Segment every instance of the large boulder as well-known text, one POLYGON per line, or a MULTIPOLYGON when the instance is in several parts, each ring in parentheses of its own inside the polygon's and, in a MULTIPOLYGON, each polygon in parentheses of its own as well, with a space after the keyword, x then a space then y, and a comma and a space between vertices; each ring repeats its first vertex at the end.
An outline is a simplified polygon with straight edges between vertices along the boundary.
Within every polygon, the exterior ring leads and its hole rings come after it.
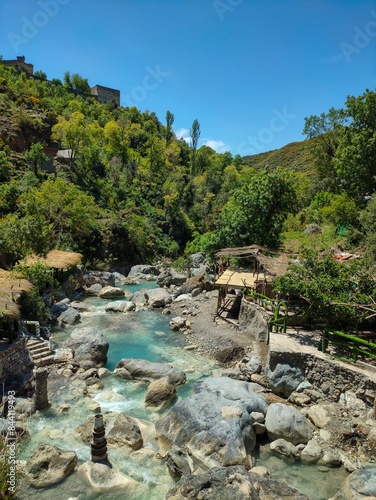
POLYGON ((78 460, 75 452, 71 451, 64 451, 51 445, 41 443, 28 460, 25 467, 25 476, 32 486, 38 488, 43 488, 59 482, 75 469, 78 460))
POLYGON ((154 288, 156 289, 152 289, 145 291, 145 295, 147 299, 148 303, 148 305, 154 308, 157 308, 164 307, 172 301, 172 298, 168 291, 162 288, 154 288))
POLYGON ((124 297, 125 294, 123 290, 119 288, 110 286, 106 286, 101 289, 98 294, 98 297, 104 299, 111 299, 120 297, 124 297))
POLYGON ((155 266, 149 265, 136 265, 131 268, 131 269, 128 275, 128 277, 134 277, 138 276, 142 279, 142 275, 152 275, 157 276, 160 274, 160 270, 155 266))
POLYGON ((91 366, 96 367, 105 365, 107 361, 107 354, 109 347, 109 345, 107 341, 100 331, 92 327, 87 327, 73 330, 69 338, 65 342, 64 347, 72 349, 75 359, 80 363, 85 362, 88 369, 90 364, 91 366))
POLYGON ((268 324, 270 319, 265 311, 256 304, 247 301, 243 299, 241 302, 239 314, 239 328, 243 331, 250 335, 251 338, 258 341, 266 341, 268 333, 268 324))
POLYGON ((341 489, 333 498, 333 500, 367 500, 365 499, 374 500, 376 497, 376 468, 366 468, 357 470, 350 474, 346 479, 341 489))
POLYGON ((180 385, 186 383, 186 374, 182 371, 165 364, 147 361, 148 360, 129 358, 122 358, 116 366, 114 372, 117 375, 123 378, 131 380, 138 380, 148 382, 150 382, 167 376, 174 385, 180 385))
POLYGON ((61 325, 72 325, 80 320, 81 316, 79 312, 75 309, 73 307, 69 307, 64 311, 63 311, 57 319, 58 323, 61 325))
POLYGON ((125 414, 119 414, 116 419, 111 429, 107 434, 107 439, 109 443, 113 443, 119 445, 125 445, 135 451, 143 447, 143 440, 140 429, 138 425, 136 420, 129 416, 125 414))
POLYGON ((183 475, 182 477, 166 495, 166 500, 190 499, 213 500, 242 500, 246 499, 253 500, 308 500, 308 497, 304 496, 297 490, 287 485, 285 482, 275 479, 267 474, 262 475, 247 471, 245 467, 239 465, 227 467, 216 467, 206 472, 199 475, 183 475))
POLYGON ((287 398, 299 385, 305 378, 303 370, 299 367, 290 366, 289 364, 278 363, 273 371, 268 367, 266 368, 265 372, 269 386, 274 394, 280 395, 287 398))
POLYGON ((193 390, 193 395, 175 404, 166 415, 156 423, 156 431, 161 453, 165 455, 170 449, 174 445, 187 450, 194 462, 203 464, 209 468, 220 465, 227 466, 237 464, 241 464, 249 467, 249 453, 255 448, 256 438, 250 414, 254 411, 265 413, 267 405, 264 399, 256 393, 261 387, 255 384, 230 379, 226 377, 219 378, 201 380, 195 383, 193 390))
POLYGON ((77 470, 78 475, 88 486, 90 491, 107 495, 111 498, 111 493, 121 491, 123 498, 132 498, 141 497, 145 488, 138 482, 122 474, 118 471, 107 464, 95 463, 88 461, 79 466, 77 470))
POLYGON ((99 284, 103 287, 108 286, 115 286, 115 277, 113 273, 100 271, 88 271, 83 277, 84 282, 87 288, 95 284, 99 284))
POLYGON ((269 406, 266 416, 265 423, 269 438, 272 440, 280 439, 280 438, 290 442, 295 445, 302 443, 308 443, 312 436, 313 432, 312 426, 308 419, 292 406, 288 406, 280 403, 274 403, 269 406))
POLYGON ((103 288, 101 284, 97 283, 95 283, 86 289, 86 292, 87 296, 98 296, 102 289, 103 288))
POLYGON ((145 407, 153 407, 157 409, 163 408, 165 406, 175 397, 176 393, 176 387, 171 381, 169 377, 164 377, 150 383, 145 396, 145 407))
POLYGON ((113 301, 109 303, 105 306, 105 311, 108 312, 129 312, 134 310, 136 306, 134 302, 132 301, 118 300, 120 301, 113 301))

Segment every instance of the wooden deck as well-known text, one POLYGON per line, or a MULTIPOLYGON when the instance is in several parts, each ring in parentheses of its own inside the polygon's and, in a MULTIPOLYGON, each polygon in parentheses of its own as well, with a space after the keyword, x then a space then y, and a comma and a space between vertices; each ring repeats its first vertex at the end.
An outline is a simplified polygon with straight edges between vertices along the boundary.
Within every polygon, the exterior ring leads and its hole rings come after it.
POLYGON ((257 279, 257 275, 251 272, 241 272, 228 269, 222 273, 215 283, 215 285, 220 286, 239 288, 243 289, 243 288, 255 286, 257 279))

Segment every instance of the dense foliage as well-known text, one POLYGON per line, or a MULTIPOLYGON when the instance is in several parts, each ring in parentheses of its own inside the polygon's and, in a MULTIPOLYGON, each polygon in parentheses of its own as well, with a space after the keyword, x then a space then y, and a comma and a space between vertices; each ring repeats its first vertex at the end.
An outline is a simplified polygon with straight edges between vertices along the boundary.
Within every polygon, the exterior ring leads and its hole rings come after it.
POLYGON ((284 275, 275 279, 274 288, 280 292, 304 299, 308 305, 302 310, 306 318, 326 325, 352 330, 357 329, 369 314, 355 306, 360 305, 371 305, 375 303, 376 295, 375 281, 368 271, 361 260, 353 260, 342 262, 336 261, 330 251, 321 256, 317 251, 306 249, 301 256, 300 261, 292 265, 290 270, 284 275))
POLYGON ((357 246, 368 253, 368 266, 375 262, 376 248, 374 225, 376 201, 375 194, 375 118, 376 94, 368 90, 361 97, 348 97, 344 108, 307 118, 304 131, 312 142, 297 143, 268 155, 257 155, 257 161, 225 153, 219 154, 206 145, 199 147, 200 123, 195 118, 190 130, 190 144, 176 137, 173 128, 175 116, 168 110, 163 124, 153 112, 141 112, 135 107, 122 107, 113 102, 102 104, 90 95, 88 81, 79 75, 65 74, 63 80, 48 81, 44 72, 34 79, 0 65, 0 258, 3 265, 10 266, 31 253, 43 254, 54 248, 81 251, 87 263, 112 266, 117 261, 126 264, 151 261, 160 256, 176 258, 183 252, 202 250, 212 252, 224 246, 258 244, 274 247, 285 245, 292 233, 304 242, 304 227, 312 222, 318 225, 337 242, 351 250, 357 246), (54 162, 52 170, 47 174, 44 146, 54 146, 67 151, 64 158, 54 162), (346 229, 347 240, 335 233, 339 227, 346 229))

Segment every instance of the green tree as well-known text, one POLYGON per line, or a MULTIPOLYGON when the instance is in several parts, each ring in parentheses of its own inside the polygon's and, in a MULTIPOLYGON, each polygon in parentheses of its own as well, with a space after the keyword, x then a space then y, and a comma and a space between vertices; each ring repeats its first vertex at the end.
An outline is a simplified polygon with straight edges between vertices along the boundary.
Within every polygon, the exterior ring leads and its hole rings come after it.
POLYGON ((196 157, 196 152, 201 132, 200 129, 200 125, 197 119, 195 119, 190 130, 191 146, 192 150, 191 157, 191 174, 195 174, 196 167, 195 163, 196 157))
POLYGON ((65 182, 62 178, 48 179, 39 186, 32 189, 20 197, 21 208, 27 217, 38 216, 49 224, 49 236, 50 248, 54 248, 58 247, 65 248, 70 246, 76 249, 81 249, 85 240, 90 234, 96 223, 96 219, 99 215, 99 211, 93 198, 82 191, 78 187, 73 184, 65 182))
POLYGON ((293 183, 285 173, 278 171, 271 173, 265 171, 251 178, 250 182, 233 191, 232 195, 224 207, 218 219, 216 232, 222 247, 231 246, 240 246, 254 244, 258 244, 270 247, 277 247, 280 243, 280 235, 284 221, 289 211, 293 209, 294 199, 293 183))
POLYGON ((33 143, 25 154, 25 159, 29 162, 32 167, 34 174, 38 177, 40 173, 40 169, 44 162, 45 162, 49 159, 44 152, 44 148, 43 144, 39 143, 33 143))
POLYGON ((283 276, 276 278, 273 285, 274 289, 288 295, 301 297, 306 300, 307 304, 303 311, 306 318, 312 321, 334 327, 353 330, 362 319, 361 314, 355 309, 354 304, 373 304, 376 297, 376 283, 374 279, 368 272, 364 262, 357 260, 345 262, 337 262, 329 251, 324 255, 313 250, 305 249, 299 263, 291 265, 289 270, 283 276))
POLYGON ((342 188, 358 201, 361 205, 365 206, 365 196, 370 195, 376 190, 376 110, 376 93, 368 89, 364 94, 358 97, 348 97, 346 104, 346 110, 350 122, 347 127, 342 127, 340 137, 340 144, 337 152, 335 165, 339 176, 340 176, 342 188))
POLYGON ((173 114, 169 111, 167 111, 166 114, 166 137, 165 135, 166 141, 166 145, 168 146, 171 141, 173 134, 172 126, 174 122, 175 118, 173 114))

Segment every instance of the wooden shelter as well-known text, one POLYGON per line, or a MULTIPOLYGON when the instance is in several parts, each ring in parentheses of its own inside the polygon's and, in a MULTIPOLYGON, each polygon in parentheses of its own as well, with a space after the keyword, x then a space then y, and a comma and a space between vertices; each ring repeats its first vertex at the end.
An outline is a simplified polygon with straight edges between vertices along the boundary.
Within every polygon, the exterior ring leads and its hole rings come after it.
POLYGON ((291 260, 286 254, 278 253, 274 250, 257 245, 253 245, 245 247, 225 248, 216 253, 218 277, 214 285, 219 288, 217 308, 217 316, 227 309, 234 300, 234 295, 226 297, 230 289, 239 290, 250 288, 264 295, 271 296, 272 292, 271 282, 275 277, 283 275, 286 271, 291 260), (248 260, 248 268, 234 267, 231 264, 233 259, 237 259, 238 265, 240 260, 248 260))

